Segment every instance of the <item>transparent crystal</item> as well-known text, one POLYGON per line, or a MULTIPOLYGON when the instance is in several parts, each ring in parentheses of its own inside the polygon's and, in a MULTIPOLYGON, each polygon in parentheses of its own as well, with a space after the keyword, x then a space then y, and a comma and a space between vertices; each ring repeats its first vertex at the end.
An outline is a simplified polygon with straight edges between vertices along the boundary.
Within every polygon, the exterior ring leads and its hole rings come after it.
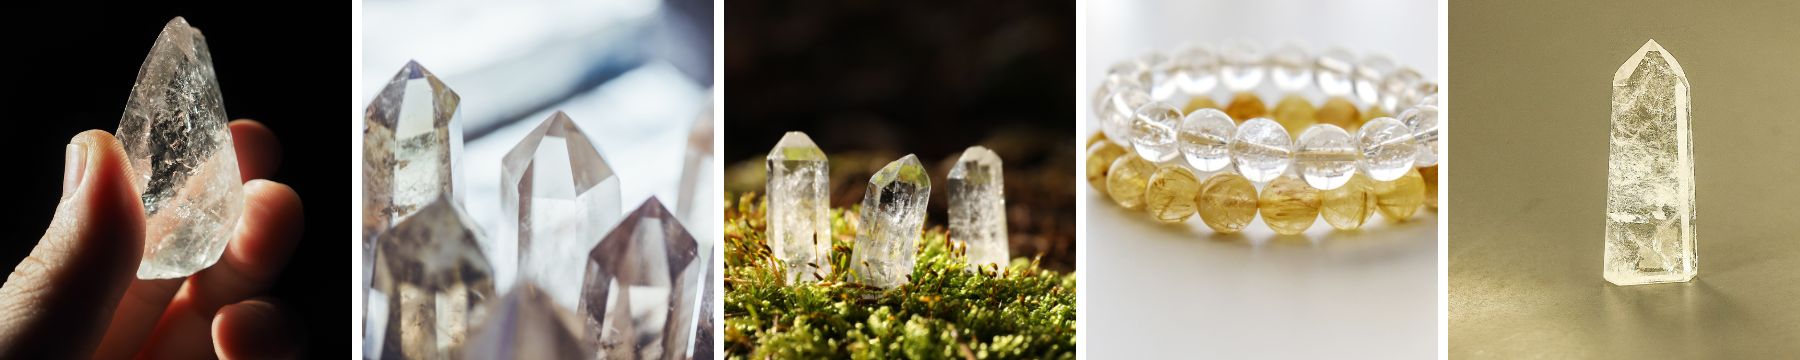
POLYGON ((1225 113, 1216 109, 1207 108, 1197 110, 1185 117, 1178 130, 1179 147, 1188 164, 1203 172, 1217 171, 1231 165, 1231 158, 1229 147, 1237 129, 1235 122, 1225 113))
POLYGON ((203 35, 178 16, 164 26, 143 63, 115 133, 124 148, 132 169, 131 184, 140 192, 147 223, 142 259, 135 276, 142 279, 162 279, 188 276, 215 263, 220 258, 243 209, 242 185, 234 148, 210 54, 203 35))
POLYGON ((676 210, 684 224, 692 224, 689 229, 699 238, 705 239, 717 237, 712 231, 714 224, 719 221, 715 219, 719 196, 716 192, 719 188, 713 172, 716 162, 713 154, 714 120, 714 109, 709 105, 695 121, 690 128, 685 151, 676 210))
POLYGON ((1697 274, 1695 189, 1689 84, 1680 63, 1652 39, 1644 45, 1617 70, 1613 79, 1604 275, 1605 280, 1617 285, 1690 281, 1697 274))
POLYGON ((1282 90, 1290 92, 1301 90, 1309 85, 1313 81, 1312 71, 1313 63, 1303 48, 1295 44, 1286 44, 1270 52, 1267 60, 1270 71, 1270 76, 1275 84, 1282 90))
POLYGON ((1101 117, 1102 131, 1106 134, 1107 138, 1123 146, 1131 146, 1129 139, 1133 137, 1135 114, 1137 109, 1153 101, 1144 89, 1136 86, 1117 86, 1107 101, 1105 115, 1101 117))
POLYGON ((1179 153, 1176 142, 1176 128, 1182 120, 1182 114, 1178 108, 1163 102, 1152 102, 1141 107, 1135 112, 1130 142, 1139 155, 1153 162, 1161 162, 1176 158, 1179 153))
POLYGON ((578 338, 573 313, 569 309, 558 304, 530 280, 521 280, 505 295, 486 309, 487 318, 467 340, 457 357, 471 359, 562 359, 585 358, 595 354, 578 338))
POLYGON ((620 217, 620 181, 593 143, 564 112, 556 111, 530 132, 502 158, 501 203, 505 215, 495 242, 487 248, 495 258, 517 258, 517 278, 534 280, 557 304, 569 308, 575 307, 583 285, 578 277, 570 276, 585 269, 585 254, 620 217))
MULTIPOLYGON (((441 195, 462 202, 465 184, 461 179, 461 149, 463 141, 458 96, 429 71, 413 61, 409 61, 390 80, 365 110, 362 176, 363 216, 363 246, 365 287, 372 277, 376 251, 375 239, 394 224, 441 195)), ((380 294, 368 294, 372 298, 380 294)))
POLYGON ((816 280, 815 274, 821 276, 831 271, 829 259, 832 239, 829 218, 830 189, 829 182, 829 164, 825 155, 806 134, 799 132, 788 132, 769 153, 766 160, 767 180, 768 241, 776 257, 786 264, 786 282, 791 283, 816 280))
POLYGON ((1404 111, 1397 118, 1405 125, 1412 130, 1413 137, 1419 148, 1414 165, 1420 167, 1436 165, 1439 153, 1438 142, 1438 120, 1439 113, 1437 107, 1432 105, 1420 105, 1404 111))
POLYGON ((1303 179, 1308 185, 1321 190, 1331 190, 1343 186, 1356 172, 1358 151, 1355 141, 1347 131, 1337 126, 1328 124, 1318 124, 1308 128, 1298 137, 1294 163, 1303 179))
POLYGON ((1370 55, 1355 66, 1355 95, 1362 104, 1379 104, 1383 77, 1395 67, 1392 60, 1385 56, 1379 55, 1370 55))
POLYGON ((1411 129, 1394 118, 1383 117, 1372 120, 1362 125, 1357 134, 1358 147, 1362 155, 1359 163, 1364 172, 1376 181, 1391 181, 1405 175, 1412 167, 1418 151, 1411 129))
POLYGON ((965 150, 950 171, 946 181, 949 205, 948 214, 951 239, 962 242, 967 250, 968 263, 980 267, 992 264, 1004 269, 1009 258, 1006 206, 1004 192, 1003 164, 1001 158, 994 152, 982 146, 974 146, 965 150))
POLYGON ((864 284, 885 288, 891 288, 908 282, 913 269, 916 253, 915 245, 920 238, 926 214, 930 190, 930 180, 925 170, 914 155, 910 154, 886 165, 870 178, 865 195, 851 265, 853 270, 864 284))
POLYGON ((1284 173, 1291 163, 1292 139, 1286 130, 1278 123, 1266 118, 1255 118, 1240 124, 1230 146, 1230 153, 1237 171, 1249 180, 1256 182, 1267 182, 1284 173))
POLYGON ((1148 74, 1150 79, 1146 87, 1150 89, 1151 98, 1158 101, 1165 101, 1183 94, 1180 90, 1181 74, 1178 70, 1176 62, 1170 57, 1159 52, 1153 51, 1142 56, 1140 60, 1148 74))
POLYGON ((617 224, 589 254, 581 299, 576 311, 584 327, 584 339, 597 357, 624 359, 681 359, 688 353, 693 341, 693 322, 703 280, 698 244, 673 215, 655 197, 651 197, 617 224))
POLYGON ((446 194, 421 208, 380 236, 377 253, 375 283, 385 297, 386 326, 380 353, 382 358, 445 358, 462 343, 469 329, 485 320, 485 304, 495 296, 491 268, 480 248, 486 237, 471 218, 446 194))
POLYGON ((1329 97, 1349 96, 1353 90, 1353 80, 1355 68, 1353 56, 1348 50, 1341 48, 1331 48, 1315 58, 1315 77, 1321 91, 1329 97))
POLYGON ((1143 64, 1135 60, 1126 60, 1114 64, 1108 68, 1100 86, 1096 88, 1092 106, 1092 110, 1097 118, 1105 119, 1108 109, 1107 104, 1115 91, 1121 86, 1144 87, 1149 84, 1149 80, 1139 76, 1147 76, 1149 72, 1143 71, 1143 64))
POLYGON ((1221 68, 1222 79, 1227 88, 1233 92, 1246 91, 1256 88, 1262 81, 1266 71, 1262 55, 1254 43, 1243 41, 1238 41, 1224 47, 1221 52, 1221 68))
POLYGON ((1422 82, 1422 76, 1418 71, 1408 67, 1402 67, 1385 75, 1381 83, 1380 106, 1391 111, 1395 111, 1416 101, 1417 96, 1414 95, 1415 85, 1422 82))
POLYGON ((1176 76, 1181 91, 1191 96, 1204 96, 1214 89, 1219 83, 1219 56, 1211 49, 1205 46, 1193 45, 1184 47, 1175 54, 1176 76))

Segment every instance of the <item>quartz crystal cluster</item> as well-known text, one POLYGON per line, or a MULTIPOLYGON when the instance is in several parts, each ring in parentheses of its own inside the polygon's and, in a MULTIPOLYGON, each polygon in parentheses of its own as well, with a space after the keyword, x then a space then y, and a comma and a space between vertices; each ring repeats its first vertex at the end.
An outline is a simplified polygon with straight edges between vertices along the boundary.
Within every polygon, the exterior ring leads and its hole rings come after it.
POLYGON ((1653 40, 1646 43, 1617 70, 1613 78, 1610 146, 1603 274, 1606 280, 1617 285, 1689 281, 1697 275, 1695 189, 1689 84, 1684 71, 1674 57, 1653 40))
POLYGON ((559 111, 554 113, 524 137, 502 160, 501 179, 501 203, 506 215, 495 243, 489 247, 497 257, 517 257, 519 278, 534 280, 550 298, 564 307, 574 308, 581 292, 581 279, 577 276, 585 267, 585 254, 620 217, 620 181, 593 143, 565 113, 559 111))
POLYGON ((946 180, 949 205, 948 214, 951 239, 962 242, 966 248, 969 264, 979 267, 994 266, 1005 268, 1009 258, 1006 210, 1004 191, 1003 164, 998 154, 984 147, 974 146, 965 150, 953 166, 946 180))
POLYGON ((483 233, 456 202, 448 196, 440 196, 382 234, 377 254, 374 282, 385 300, 385 305, 371 306, 367 316, 386 316, 385 329, 365 329, 382 332, 381 358, 445 358, 466 339, 469 330, 482 322, 485 317, 484 305, 495 296, 491 267, 479 245, 486 241, 483 233))
POLYGON ((885 288, 890 288, 907 283, 915 263, 917 241, 921 238, 930 192, 930 178, 915 155, 910 154, 888 164, 874 174, 868 182, 860 215, 860 222, 851 264, 853 271, 864 284, 885 288))
POLYGON ((768 205, 768 241, 775 257, 786 264, 786 276, 789 283, 811 281, 830 272, 831 266, 829 260, 832 240, 829 219, 829 166, 825 154, 806 134, 799 132, 788 132, 767 155, 766 169, 767 173, 766 193, 768 205))
POLYGON ((201 33, 179 16, 165 24, 141 67, 115 134, 122 143, 131 168, 131 184, 140 192, 147 223, 141 263, 135 275, 143 279, 163 279, 189 276, 217 262, 233 233, 243 208, 242 186, 231 136, 207 43, 201 33))
POLYGON ((588 254, 582 295, 577 310, 577 316, 584 325, 584 341, 597 352, 595 357, 626 359, 684 359, 693 343, 697 303, 704 281, 700 277, 705 267, 700 261, 707 259, 692 236, 660 201, 652 197, 626 216, 588 254))

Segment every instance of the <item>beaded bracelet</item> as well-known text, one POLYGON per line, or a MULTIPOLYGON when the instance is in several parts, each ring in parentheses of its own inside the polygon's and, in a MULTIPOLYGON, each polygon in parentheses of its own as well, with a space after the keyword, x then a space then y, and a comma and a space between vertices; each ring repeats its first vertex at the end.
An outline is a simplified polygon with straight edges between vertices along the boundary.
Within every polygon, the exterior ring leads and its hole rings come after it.
POLYGON ((1180 222, 1197 213, 1215 232, 1238 232, 1260 212, 1269 226, 1279 234, 1297 234, 1308 228, 1321 213, 1335 229, 1357 229, 1377 210, 1389 218, 1408 219, 1422 203, 1435 208, 1438 107, 1435 85, 1410 68, 1396 68, 1385 57, 1374 56, 1353 65, 1347 51, 1334 49, 1312 58, 1291 44, 1259 58, 1251 45, 1234 44, 1221 56, 1204 47, 1188 47, 1173 58, 1153 53, 1112 65, 1094 97, 1095 112, 1103 127, 1089 142, 1087 175, 1092 186, 1128 209, 1146 208, 1160 222, 1180 222), (1251 90, 1260 84, 1265 73, 1287 94, 1271 113, 1251 90), (1207 94, 1221 82, 1235 95, 1222 112, 1207 94), (1317 108, 1296 92, 1314 83, 1329 99, 1317 108), (1368 111, 1359 113, 1352 98, 1368 105, 1368 111), (1386 115, 1397 108, 1401 111, 1398 119, 1386 115), (1254 184, 1264 184, 1260 197, 1254 184), (1303 128, 1296 140, 1289 135, 1303 128), (1212 174, 1202 182, 1198 174, 1212 174))

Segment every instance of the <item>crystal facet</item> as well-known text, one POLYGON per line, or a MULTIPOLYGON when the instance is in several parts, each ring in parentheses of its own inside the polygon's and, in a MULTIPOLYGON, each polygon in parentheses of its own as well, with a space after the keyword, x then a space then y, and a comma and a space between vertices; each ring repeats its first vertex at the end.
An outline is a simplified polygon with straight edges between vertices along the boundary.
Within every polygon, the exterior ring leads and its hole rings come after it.
POLYGON ((766 161, 767 179, 766 188, 768 208, 768 241, 776 257, 786 264, 787 283, 810 281, 815 280, 814 274, 824 275, 830 272, 831 232, 829 218, 829 164, 825 155, 806 134, 799 132, 788 132, 769 153, 766 161))
POLYGON ((517 278, 534 280, 558 304, 567 308, 575 307, 580 294, 581 280, 568 274, 580 273, 585 267, 584 255, 620 217, 620 181, 591 140, 563 112, 557 111, 529 133, 503 157, 501 173, 501 203, 506 215, 495 242, 486 249, 497 258, 517 258, 517 278))
POLYGON ((1236 124, 1228 115, 1216 109, 1201 109, 1188 114, 1178 129, 1179 148, 1188 164, 1203 172, 1211 172, 1220 170, 1231 164, 1229 145, 1236 131, 1236 124))
POLYGON ((485 304, 495 296, 492 270, 480 248, 486 237, 459 205, 446 195, 424 206, 380 236, 377 254, 375 283, 387 300, 384 343, 380 352, 382 358, 446 358, 450 350, 460 345, 471 327, 481 323, 485 317, 485 304))
POLYGON ((430 72, 415 62, 409 60, 375 97, 365 111, 362 176, 364 256, 368 267, 364 268, 365 283, 372 279, 376 237, 438 196, 447 196, 461 203, 465 185, 461 177, 461 149, 463 142, 459 108, 459 96, 430 72))
POLYGON ((568 308, 558 304, 547 294, 529 280, 521 280, 514 288, 485 310, 487 318, 469 338, 458 354, 460 358, 479 359, 565 359, 590 357, 593 353, 578 337, 573 314, 568 308))
POLYGON ((863 283, 883 288, 891 288, 908 282, 913 269, 917 250, 915 246, 922 233, 930 192, 930 179, 924 168, 914 155, 910 154, 886 165, 870 178, 865 194, 851 266, 863 283))
POLYGON ((1413 169, 1413 163, 1417 155, 1417 147, 1411 130, 1397 120, 1384 117, 1372 120, 1358 130, 1357 143, 1362 155, 1360 165, 1364 172, 1377 181, 1388 181, 1396 179, 1413 169))
POLYGON ((1251 181, 1264 182, 1271 180, 1285 172, 1291 163, 1292 140, 1285 129, 1280 124, 1265 118, 1255 118, 1240 125, 1230 146, 1230 150, 1236 170, 1251 181))
POLYGON ((1004 268, 1008 262, 1009 256, 1006 208, 1004 192, 1003 163, 998 155, 985 147, 974 146, 965 150, 952 168, 946 179, 949 205, 948 213, 951 239, 962 242, 966 246, 969 265, 984 266, 991 264, 1004 268))
POLYGON ((651 197, 617 224, 588 255, 581 298, 576 312, 584 327, 584 342, 602 358, 643 359, 677 359, 685 357, 692 345, 694 318, 703 283, 700 250, 694 238, 656 197, 651 197))
POLYGON ((1307 128, 1299 137, 1295 154, 1294 165, 1306 183, 1319 190, 1331 190, 1344 185, 1356 171, 1358 151, 1355 141, 1348 132, 1334 125, 1320 124, 1307 128))
POLYGON ((1183 120, 1179 109, 1162 102, 1153 102, 1139 108, 1135 113, 1134 117, 1131 143, 1139 155, 1153 162, 1161 162, 1173 159, 1180 154, 1177 144, 1177 128, 1183 120))
POLYGON ((1646 43, 1616 71, 1613 81, 1605 245, 1604 278, 1615 285, 1689 281, 1697 275, 1695 186, 1689 82, 1680 64, 1653 39, 1646 43))
POLYGON ((162 279, 188 276, 217 262, 235 229, 243 207, 242 185, 232 140, 205 36, 178 16, 164 26, 141 67, 115 134, 123 146, 132 169, 131 184, 140 192, 146 223, 142 259, 135 276, 142 279, 162 279))

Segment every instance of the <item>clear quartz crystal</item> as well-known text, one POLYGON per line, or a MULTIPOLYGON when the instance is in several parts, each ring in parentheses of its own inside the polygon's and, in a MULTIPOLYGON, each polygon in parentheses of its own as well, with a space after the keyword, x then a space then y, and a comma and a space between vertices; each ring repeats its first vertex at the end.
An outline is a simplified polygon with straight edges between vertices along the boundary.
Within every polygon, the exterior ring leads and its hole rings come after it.
POLYGON ((1292 92, 1300 90, 1308 86, 1312 81, 1312 59, 1308 57, 1306 51, 1300 46, 1296 44, 1286 44, 1270 52, 1267 60, 1270 71, 1270 76, 1275 84, 1283 91, 1292 92))
POLYGON ((621 216, 620 181, 589 137, 564 113, 558 110, 529 133, 503 157, 501 173, 501 203, 505 215, 495 242, 486 247, 495 258, 517 258, 517 278, 534 280, 557 304, 569 308, 575 307, 582 285, 579 278, 568 275, 578 273, 585 267, 584 255, 621 216))
POLYGON ((1108 104, 1111 97, 1117 89, 1124 86, 1137 87, 1146 86, 1150 80, 1141 78, 1140 75, 1148 75, 1148 72, 1142 71, 1143 64, 1135 60, 1126 60, 1114 64, 1108 68, 1100 86, 1096 88, 1092 105, 1092 110, 1097 117, 1104 120, 1109 110, 1108 104))
POLYGON ((1331 190, 1343 186, 1355 174, 1358 152, 1355 141, 1347 131, 1335 125, 1319 124, 1308 128, 1298 137, 1294 163, 1302 177, 1308 185, 1321 190, 1331 190))
POLYGON ((1362 104, 1378 104, 1381 97, 1381 87, 1384 75, 1393 70, 1395 65, 1391 59, 1382 55, 1369 55, 1355 66, 1354 74, 1355 94, 1362 104))
POLYGON ((1400 178, 1413 168, 1418 149, 1411 129, 1394 118, 1382 117, 1371 120, 1362 125, 1357 134, 1357 145, 1362 155, 1359 163, 1364 172, 1376 181, 1389 181, 1400 178))
POLYGON ((1184 47, 1175 54, 1176 71, 1181 91, 1191 96, 1205 96, 1217 86, 1219 81, 1219 57, 1211 48, 1199 45, 1184 46, 1184 47))
POLYGON ((1266 118, 1254 118, 1240 125, 1230 145, 1229 150, 1237 172, 1253 182, 1267 182, 1284 173, 1292 162, 1292 140, 1286 130, 1278 123, 1266 118))
POLYGON ((1177 64, 1174 59, 1159 52, 1152 51, 1144 55, 1140 60, 1148 73, 1151 81, 1145 85, 1151 90, 1151 98, 1160 101, 1165 101, 1182 94, 1180 87, 1182 73, 1178 72, 1177 64))
POLYGON ((1228 115, 1218 109, 1202 108, 1187 115, 1178 129, 1178 145, 1188 164, 1198 170, 1204 172, 1214 172, 1231 165, 1231 156, 1229 152, 1229 146, 1236 132, 1236 124, 1228 115))
POLYGON ((1135 112, 1130 141, 1135 151, 1146 159, 1155 162, 1161 162, 1173 159, 1180 154, 1177 144, 1177 138, 1176 129, 1182 120, 1182 114, 1178 108, 1163 102, 1152 102, 1141 107, 1135 112))
POLYGON ((382 335, 381 358, 445 358, 462 343, 471 328, 485 320, 485 304, 495 296, 492 270, 480 247, 486 238, 476 224, 447 194, 431 202, 380 236, 376 265, 375 285, 385 296, 385 328, 382 335))
POLYGON ((767 180, 766 184, 768 231, 768 242, 776 258, 786 264, 786 282, 792 283, 816 280, 815 275, 822 276, 831 272, 830 258, 832 237, 829 219, 829 164, 825 155, 806 134, 799 132, 788 132, 769 153, 766 160, 767 180))
POLYGON ((930 194, 930 181, 926 171, 914 155, 910 154, 886 165, 870 178, 865 194, 851 265, 853 270, 864 284, 885 288, 891 288, 908 282, 913 269, 916 255, 916 244, 921 236, 930 194))
POLYGON ((1222 79, 1227 88, 1233 92, 1245 91, 1254 89, 1261 83, 1266 72, 1266 67, 1262 56, 1255 44, 1247 41, 1236 41, 1223 48, 1221 52, 1221 69, 1222 79))
POLYGON ((655 197, 651 197, 617 224, 588 255, 581 299, 576 311, 584 329, 583 335, 588 347, 596 351, 593 357, 615 359, 680 359, 686 356, 693 343, 693 319, 704 281, 700 279, 703 269, 698 243, 674 216, 655 197))
POLYGON ((684 158, 676 210, 685 224, 691 224, 690 228, 698 239, 707 239, 716 238, 712 230, 716 220, 716 205, 720 197, 716 192, 718 188, 713 169, 717 160, 713 157, 714 119, 714 109, 709 105, 695 120, 689 131, 684 158))
POLYGON ((949 205, 948 214, 951 239, 963 243, 966 248, 969 265, 979 267, 994 265, 1004 269, 1009 259, 1008 237, 1002 159, 994 152, 982 146, 974 146, 965 150, 952 168, 946 180, 949 205))
POLYGON ((370 285, 377 248, 374 240, 382 233, 440 195, 450 197, 460 203, 465 192, 460 170, 462 139, 458 95, 417 62, 408 61, 376 96, 365 110, 362 173, 363 219, 364 289, 370 289, 369 299, 380 296, 370 285))
POLYGON ((1130 140, 1133 136, 1133 123, 1135 118, 1136 110, 1152 102, 1150 97, 1143 87, 1132 85, 1123 85, 1114 87, 1114 92, 1108 97, 1105 114, 1100 118, 1102 130, 1109 139, 1125 147, 1132 147, 1130 140))
POLYGON ((178 16, 164 26, 142 65, 115 133, 123 146, 132 170, 130 182, 140 193, 146 222, 142 259, 135 276, 142 279, 182 278, 214 264, 220 258, 236 226, 243 207, 242 185, 234 148, 210 54, 204 36, 178 16))
POLYGON ((1348 50, 1341 48, 1331 48, 1314 59, 1314 70, 1320 90, 1328 97, 1348 96, 1353 92, 1353 80, 1355 68, 1353 56, 1348 50))
POLYGON ((1689 84, 1680 63, 1652 39, 1644 45, 1617 70, 1613 79, 1608 188, 1603 277, 1612 284, 1623 285, 1689 281, 1697 275, 1695 188, 1689 84))
POLYGON ((505 295, 486 308, 487 319, 469 337, 456 356, 471 359, 559 359, 586 358, 593 354, 577 336, 578 330, 572 310, 553 301, 549 295, 529 280, 521 280, 505 295))
POLYGON ((1415 161, 1415 166, 1423 167, 1437 165, 1439 151, 1438 142, 1439 111, 1435 105, 1421 105, 1405 110, 1397 117, 1400 121, 1412 130, 1414 140, 1420 148, 1415 161))
POLYGON ((1384 109, 1391 111, 1398 111, 1402 107, 1410 105, 1412 101, 1416 101, 1416 96, 1414 96, 1415 86, 1422 81, 1422 76, 1418 71, 1408 67, 1402 67, 1385 75, 1381 82, 1380 105, 1384 109))

